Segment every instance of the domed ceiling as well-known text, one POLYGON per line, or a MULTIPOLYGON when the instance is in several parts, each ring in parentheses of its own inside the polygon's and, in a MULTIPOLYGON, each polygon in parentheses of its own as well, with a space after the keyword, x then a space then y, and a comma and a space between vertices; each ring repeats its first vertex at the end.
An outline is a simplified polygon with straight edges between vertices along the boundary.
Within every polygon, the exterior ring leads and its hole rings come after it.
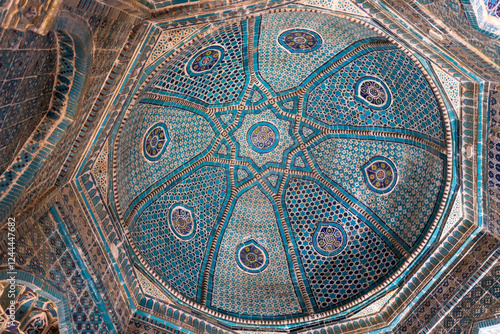
POLYGON ((310 319, 311 315, 327 316, 349 308, 377 293, 411 269, 442 215, 450 185, 448 116, 444 113, 437 90, 420 63, 377 30, 356 19, 293 9, 233 22, 207 31, 179 50, 156 69, 141 91, 122 123, 114 145, 113 162, 114 194, 118 211, 124 221, 131 244, 142 266, 179 302, 224 319, 248 319, 261 322, 294 319, 310 319))

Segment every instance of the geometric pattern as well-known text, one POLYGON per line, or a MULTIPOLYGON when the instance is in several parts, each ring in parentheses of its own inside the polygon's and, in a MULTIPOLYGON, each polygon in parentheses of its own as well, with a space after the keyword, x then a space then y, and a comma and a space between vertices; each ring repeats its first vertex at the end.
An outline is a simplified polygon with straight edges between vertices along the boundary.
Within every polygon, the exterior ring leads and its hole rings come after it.
POLYGON ((164 280, 187 298, 196 300, 200 275, 209 237, 214 229, 228 190, 226 169, 212 166, 204 166, 195 171, 172 188, 161 195, 144 210, 135 224, 131 228, 131 236, 141 255, 144 259, 164 280), (192 222, 196 222, 196 233, 191 232, 186 239, 183 235, 173 228, 166 220, 171 218, 170 212, 175 212, 176 207, 186 211, 192 222), (203 210, 193 210, 189 208, 206 208, 203 210), (175 234, 169 231, 175 230, 175 234), (181 200, 182 206, 178 205, 181 200))
POLYGON ((441 158, 421 148, 401 143, 353 139, 329 138, 310 148, 311 156, 318 165, 319 169, 330 179, 351 194, 363 204, 370 209, 410 247, 414 245, 428 223, 437 203, 438 197, 443 180, 444 164, 441 158), (393 179, 393 187, 392 192, 379 196, 380 190, 366 181, 364 167, 375 156, 382 156, 391 161, 399 167, 392 167, 393 173, 397 172, 400 176, 393 179))
POLYGON ((158 276, 179 301, 197 308, 202 304, 218 314, 256 320, 284 320, 333 309, 359 298, 381 284, 407 261, 404 257, 427 232, 443 188, 445 171, 444 148, 444 126, 434 92, 418 65, 408 56, 368 27, 338 16, 304 11, 284 11, 264 15, 223 26, 183 47, 150 77, 120 131, 117 171, 117 198, 124 207, 131 237, 142 265, 158 276), (160 122, 165 124, 170 140, 154 165, 135 158, 135 133, 143 134, 160 122), (360 209, 350 209, 355 202, 360 209))
POLYGON ((266 316, 275 316, 299 313, 301 308, 297 298, 288 266, 286 252, 280 234, 274 210, 269 199, 258 186, 254 186, 245 192, 237 199, 221 240, 211 286, 212 296, 211 305, 216 308, 241 315, 266 316), (240 242, 250 241, 247 236, 252 236, 252 242, 261 249, 269 260, 265 270, 257 274, 250 273, 243 271, 237 263, 235 253, 240 242), (272 289, 264 288, 266 286, 274 287, 272 289))
POLYGON ((104 144, 102 150, 92 168, 92 173, 102 193, 106 193, 108 185, 108 144, 104 144))
POLYGON ((326 256, 331 256, 336 254, 343 250, 347 242, 347 236, 343 228, 339 225, 332 222, 328 222, 327 220, 319 223, 313 236, 313 243, 316 250, 320 253, 326 256))
POLYGON ((437 66, 431 63, 432 67, 436 74, 451 102, 455 110, 460 118, 460 82, 453 77, 437 66))
POLYGON ((170 301, 170 299, 153 283, 143 274, 138 270, 137 269, 135 273, 136 273, 138 281, 144 292, 146 294, 152 297, 159 299, 159 300, 170 301))
POLYGON ((198 31, 199 27, 193 28, 189 27, 186 28, 168 31, 163 31, 160 36, 154 48, 150 57, 147 61, 145 66, 149 66, 183 40, 188 38, 191 35, 198 31))
POLYGON ((375 51, 357 58, 325 79, 316 83, 316 87, 312 88, 306 103, 305 113, 312 121, 331 126, 380 127, 413 131, 428 136, 441 142, 444 142, 444 131, 440 114, 440 109, 431 87, 419 69, 405 53, 399 50, 390 50, 388 51, 375 51), (383 104, 375 108, 372 102, 366 106, 366 100, 360 96, 356 96, 357 88, 352 82, 365 82, 359 80, 368 76, 373 81, 383 87, 387 98, 383 104), (387 108, 381 111, 377 108, 387 108), (375 81, 375 77, 381 79, 375 81), (392 100, 388 97, 392 95, 392 100))
POLYGON ((276 195, 279 191, 279 188, 283 178, 283 172, 271 171, 264 175, 262 179, 270 188, 276 195))
POLYGON ((170 140, 167 127, 164 123, 157 123, 150 129, 144 139, 144 153, 146 158, 151 161, 155 161, 159 159, 161 155, 164 151, 170 140))
POLYGON ((37 333, 54 333, 58 332, 58 323, 57 306, 46 298, 40 295, 28 287, 18 284, 11 285, 10 281, 0 281, 0 330, 2 333, 6 332, 26 334, 37 333), (13 292, 16 296, 13 298, 8 295, 13 292), (15 318, 12 322, 8 320, 15 318), (14 316, 11 319, 10 315, 14 316))
POLYGON ((462 196, 462 192, 461 190, 457 192, 456 197, 448 218, 446 221, 445 225, 443 228, 441 236, 440 241, 445 238, 450 230, 458 223, 462 220, 463 216, 462 196))
POLYGON ((382 308, 391 298, 395 293, 398 290, 394 290, 388 293, 378 300, 370 304, 366 307, 349 318, 355 318, 363 316, 370 314, 378 313, 382 308))
POLYGON ((305 4, 334 10, 339 11, 350 13, 362 16, 368 16, 350 0, 302 0, 301 2, 305 4))
POLYGON ((247 79, 244 67, 244 61, 242 49, 245 45, 245 37, 242 31, 241 23, 236 23, 222 27, 208 36, 198 40, 186 48, 185 52, 181 53, 170 60, 144 90, 146 92, 150 91, 164 95, 189 98, 203 104, 224 104, 236 102, 240 97, 247 79), (222 56, 210 62, 210 74, 208 69, 194 72, 191 66, 202 53, 207 52, 212 49, 217 49, 222 56))
MULTIPOLYGON (((47 213, 35 221, 31 220, 25 223, 21 223, 26 230, 23 234, 17 237, 16 244, 16 261, 18 273, 17 279, 25 278, 21 270, 36 275, 35 281, 40 282, 40 287, 49 285, 55 287, 58 291, 63 291, 68 298, 65 304, 67 317, 64 324, 65 328, 72 328, 77 332, 92 331, 96 333, 103 333, 108 331, 105 319, 106 311, 97 308, 97 299, 86 281, 82 277, 84 269, 77 263, 78 257, 70 249, 73 245, 69 243, 71 239, 63 239, 52 217, 47 213), (98 321, 91 321, 93 314, 100 319, 98 321)), ((0 263, 7 263, 7 252, 0 251, 0 263)), ((53 311, 57 309, 52 308, 51 316, 56 317, 53 311)), ((57 308, 58 316, 60 311, 65 311, 57 308)), ((34 278, 28 278, 31 282, 34 278)))
POLYGON ((215 45, 201 51, 191 59, 187 66, 187 72, 192 76, 199 76, 211 72, 220 62, 224 57, 225 52, 223 48, 215 45))
POLYGON ((250 145, 254 151, 261 153, 266 153, 272 151, 277 145, 279 141, 279 132, 273 124, 266 122, 260 122, 253 125, 249 130, 247 134, 247 140, 250 145))
POLYGON ((385 194, 389 192, 393 189, 397 182, 397 170, 393 163, 389 159, 379 156, 371 158, 362 168, 366 183, 369 188, 376 193, 385 194))
POLYGON ((266 250, 261 246, 254 240, 250 240, 237 247, 236 253, 236 261, 241 269, 250 273, 259 273, 263 271, 267 266, 269 262, 269 256, 266 250))
POLYGON ((235 130, 233 135, 236 142, 237 157, 247 160, 255 166, 255 168, 262 169, 267 165, 283 165, 286 161, 287 153, 296 145, 296 141, 291 134, 291 128, 292 120, 282 116, 278 117, 273 109, 268 108, 263 111, 255 114, 251 113, 247 113, 242 117, 237 129, 235 130))
POLYGON ((261 17, 259 40, 258 64, 258 72, 264 81, 268 83, 272 90, 276 92, 283 92, 288 91, 300 84, 315 71, 337 54, 353 43, 362 39, 381 37, 376 32, 359 24, 334 16, 308 12, 288 12, 284 13, 272 13, 261 17), (309 32, 314 31, 322 40, 321 48, 306 53, 292 52, 281 44, 276 43, 282 31, 298 28, 307 24, 309 32), (281 66, 279 71, 275 69, 276 64, 293 64, 293 66, 281 66))
POLYGON ((318 50, 322 44, 322 40, 320 36, 315 32, 303 29, 292 29, 284 32, 279 36, 278 40, 281 46, 292 53, 298 53, 296 52, 306 53, 318 50))
POLYGON ((215 133, 208 120, 196 112, 190 111, 183 108, 154 106, 142 103, 138 103, 130 117, 125 124, 120 138, 119 149, 116 154, 117 160, 117 179, 120 201, 124 208, 128 208, 130 202, 152 184, 188 162, 208 148, 214 137, 215 133), (163 146, 164 151, 161 155, 157 155, 155 163, 150 163, 144 159, 142 147, 144 135, 154 125, 161 121, 167 128, 166 132, 171 139, 168 145, 163 146))
POLYGON ((303 267, 303 274, 308 282, 318 308, 327 309, 340 305, 360 294, 380 278, 389 273, 396 264, 398 259, 377 234, 360 219, 355 216, 345 207, 316 182, 296 177, 290 180, 285 190, 284 201, 300 259, 303 267), (316 217, 328 226, 335 222, 334 227, 345 230, 345 249, 341 246, 338 253, 331 255, 325 255, 317 251, 318 247, 313 245, 314 235, 317 222, 309 217, 316 217), (356 280, 349 279, 353 274, 356 280), (321 266, 322 270, 317 270, 317 266, 321 266))
POLYGON ((193 209, 179 204, 173 206, 170 210, 169 219, 170 227, 172 231, 179 239, 183 240, 187 240, 191 238, 194 234, 196 230, 196 224, 195 220, 193 216, 193 209))
POLYGON ((311 172, 312 170, 308 164, 305 156, 303 152, 299 151, 291 158, 292 163, 290 167, 293 170, 306 171, 311 172))
POLYGON ((377 78, 371 77, 363 77, 356 82, 355 88, 356 96, 355 96, 357 100, 374 109, 384 109, 390 106, 391 102, 391 96, 388 88, 386 84, 381 80, 377 78))
POLYGON ((249 97, 245 105, 249 106, 253 106, 257 105, 266 101, 267 99, 263 91, 256 85, 255 85, 250 92, 249 97))

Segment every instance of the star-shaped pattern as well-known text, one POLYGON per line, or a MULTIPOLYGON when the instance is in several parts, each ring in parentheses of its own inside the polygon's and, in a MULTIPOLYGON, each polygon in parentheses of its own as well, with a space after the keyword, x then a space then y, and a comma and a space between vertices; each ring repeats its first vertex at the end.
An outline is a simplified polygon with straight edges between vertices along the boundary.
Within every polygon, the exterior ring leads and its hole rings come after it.
POLYGON ((262 170, 267 166, 271 165, 281 167, 285 167, 287 154, 298 144, 291 132, 292 120, 277 114, 271 107, 267 107, 262 111, 254 113, 246 112, 237 128, 232 135, 232 137, 236 144, 237 150, 237 158, 247 160, 253 164, 257 169, 262 170), (260 149, 256 145, 263 136, 265 138, 268 149, 260 149))

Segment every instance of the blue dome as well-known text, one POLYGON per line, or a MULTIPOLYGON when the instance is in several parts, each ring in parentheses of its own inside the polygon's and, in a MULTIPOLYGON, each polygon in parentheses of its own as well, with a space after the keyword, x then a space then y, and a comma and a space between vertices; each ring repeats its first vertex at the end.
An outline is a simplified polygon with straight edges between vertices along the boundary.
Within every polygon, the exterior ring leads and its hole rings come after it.
POLYGON ((442 111, 437 93, 422 65, 374 29, 351 19, 307 11, 282 11, 227 24, 199 36, 160 65, 140 92, 121 125, 113 153, 116 203, 139 262, 178 302, 225 319, 241 318, 268 321, 297 318, 304 322, 311 315, 328 316, 372 296, 409 270, 435 227, 446 197, 447 166, 446 117, 442 111))

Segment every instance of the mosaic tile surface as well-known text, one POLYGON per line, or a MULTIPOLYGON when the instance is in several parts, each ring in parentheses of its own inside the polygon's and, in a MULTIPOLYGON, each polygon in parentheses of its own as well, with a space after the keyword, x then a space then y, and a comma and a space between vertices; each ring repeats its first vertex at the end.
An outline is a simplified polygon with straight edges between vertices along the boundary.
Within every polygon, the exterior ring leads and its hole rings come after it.
POLYGON ((260 25, 260 31, 258 43, 258 72, 263 79, 276 92, 284 92, 296 87, 315 71, 340 52, 350 45, 359 40, 377 37, 381 37, 373 31, 358 24, 352 23, 337 17, 305 12, 298 12, 294 13, 277 13, 263 16, 260 25), (286 49, 276 43, 282 31, 307 26, 308 30, 315 32, 323 38, 323 44, 315 51, 307 53, 291 53, 286 49), (278 64, 293 64, 293 66, 282 66, 278 64), (280 71, 276 70, 279 65, 280 71))
POLYGON ((215 268, 212 290, 212 305, 230 312, 244 315, 275 316, 299 313, 301 309, 293 284, 288 266, 286 254, 272 203, 258 186, 253 186, 237 199, 231 216, 222 238, 215 268), (269 252, 269 264, 260 274, 252 275, 241 270, 236 263, 235 253, 239 244, 248 240, 251 237, 269 252))
POLYGON ((343 205, 316 182, 293 177, 287 185, 283 200, 294 236, 302 266, 304 275, 307 279, 318 308, 332 308, 369 289, 378 280, 390 272, 398 262, 398 258, 387 246, 374 231, 364 223, 362 219, 355 216, 343 205), (347 247, 338 254, 331 256, 325 256, 314 250, 312 242, 313 234, 319 222, 336 222, 344 230, 347 236, 347 247))
POLYGON ((56 72, 57 58, 57 45, 54 33, 50 33, 45 37, 32 32, 17 32, 18 36, 14 38, 15 30, 8 30, 0 29, 0 34, 5 41, 10 40, 11 46, 4 42, 0 47, 0 154, 3 158, 0 164, 0 175, 6 169, 21 147, 19 143, 24 144, 44 115, 48 111, 56 72))
POLYGON ((106 194, 108 187, 108 147, 109 146, 105 145, 102 151, 99 155, 96 162, 93 167, 92 173, 96 180, 102 193, 106 194))
POLYGON ((172 189, 168 191, 150 205, 142 214, 138 221, 131 230, 132 236, 140 253, 154 270, 181 293, 188 298, 196 300, 200 275, 209 237, 217 222, 218 217, 228 191, 227 178, 227 171, 223 168, 207 166, 199 169, 172 189), (197 222, 197 226, 194 237, 188 240, 179 239, 176 233, 172 233, 171 228, 168 223, 170 209, 177 204, 183 204, 192 208, 197 222))
MULTIPOLYGON (((21 226, 16 226, 24 231, 17 239, 17 252, 16 263, 18 267, 18 278, 23 270, 36 276, 41 283, 45 281, 55 286, 67 296, 68 314, 69 318, 65 320, 67 326, 77 332, 90 331, 97 333, 103 333, 108 332, 103 313, 98 308, 95 292, 90 287, 88 282, 83 277, 82 269, 78 263, 78 259, 73 253, 71 249, 73 245, 66 242, 56 226, 55 222, 49 213, 42 215, 36 222, 32 220, 21 226)), ((1 263, 7 263, 7 249, 1 249, 0 256, 1 263)))
POLYGON ((119 203, 122 217, 133 236, 131 241, 149 268, 162 278, 162 284, 180 300, 203 312, 208 308, 219 317, 244 317, 252 321, 287 320, 332 310, 364 296, 380 285, 405 263, 405 257, 427 232, 443 190, 445 158, 444 129, 440 106, 424 74, 409 56, 371 29, 340 17, 298 10, 285 10, 222 26, 184 46, 152 75, 120 124, 119 139, 112 147, 118 159, 112 168, 117 183, 112 195, 119 203), (150 132, 160 123, 166 126, 164 146, 154 152, 160 141, 150 132), (181 186, 203 170, 203 180, 192 186, 181 186), (335 56, 346 56, 342 62, 337 65, 335 56), (373 128, 381 131, 367 134, 373 128))
POLYGON ((224 104, 235 102, 239 99, 246 82, 246 75, 244 67, 245 34, 243 32, 244 27, 239 23, 235 23, 224 28, 217 30, 217 32, 197 41, 184 52, 168 63, 161 71, 156 78, 146 90, 156 91, 165 94, 170 94, 176 96, 185 96, 209 104, 224 104), (211 45, 217 45, 226 51, 224 57, 220 62, 211 72, 206 75, 200 76, 191 76, 186 70, 186 64, 202 50, 211 45))
POLYGON ((126 123, 121 140, 120 149, 117 156, 118 160, 118 184, 121 192, 120 199, 125 207, 139 194, 152 184, 176 169, 182 166, 208 148, 215 135, 214 131, 205 117, 194 112, 179 108, 154 106, 147 104, 139 104, 132 115, 130 121, 126 123), (163 154, 156 163, 150 163, 143 157, 143 138, 150 127, 160 121, 166 123, 172 139, 163 154))
POLYGON ((237 154, 239 158, 247 160, 260 169, 267 165, 276 165, 283 166, 286 161, 287 153, 298 144, 291 133, 292 120, 277 116, 274 111, 270 109, 266 109, 259 113, 252 114, 248 113, 243 117, 240 124, 232 136, 237 144, 237 154), (267 142, 261 141, 260 137, 266 137, 267 142))
POLYGON ((186 39, 190 36, 199 31, 199 27, 189 27, 187 28, 179 29, 171 31, 163 31, 158 39, 150 57, 146 63, 146 67, 152 64, 156 61, 162 56, 182 41, 186 39))
POLYGON ((436 74, 453 106, 458 115, 460 115, 460 81, 450 75, 436 65, 432 64, 432 68, 433 68, 436 74))
POLYGON ((10 290, 10 281, 0 281, 0 320, 0 331, 10 333, 30 334, 33 333, 59 333, 57 307, 55 303, 40 295, 35 291, 28 287, 20 284, 15 285, 15 290, 10 290), (10 313, 8 309, 10 305, 10 300, 15 301, 14 306, 15 312, 13 324, 8 321, 10 313), (14 298, 8 296, 11 291, 15 291, 16 297, 14 298))
POLYGON ((443 228, 441 239, 442 240, 455 225, 460 222, 463 217, 462 193, 461 191, 460 191, 459 191, 456 196, 454 203, 448 218, 444 227, 443 228))
POLYGON ((366 205, 406 242, 409 246, 413 246, 427 224, 436 207, 438 196, 443 180, 444 167, 442 159, 427 151, 413 146, 391 142, 330 138, 309 149, 320 170, 332 180, 347 190, 366 205), (364 178, 362 168, 373 156, 383 156, 392 160, 397 167, 397 171, 400 176, 393 190, 388 194, 382 196, 368 188, 364 178))
POLYGON ((354 315, 350 318, 355 318, 366 315, 371 314, 378 313, 382 308, 391 298, 394 295, 395 291, 393 291, 388 293, 378 300, 370 304, 370 305, 354 315))
POLYGON ((350 0, 303 0, 302 3, 313 6, 318 7, 341 11, 344 12, 353 14, 366 16, 367 15, 350 0))
POLYGON ((136 272, 139 282, 145 293, 153 297, 161 300, 170 301, 170 299, 161 291, 160 291, 158 287, 146 277, 138 270, 136 272))
POLYGON ((379 126, 389 128, 411 130, 431 137, 443 142, 443 125, 437 101, 428 82, 408 56, 398 50, 375 52, 359 57, 323 81, 317 83, 316 87, 310 93, 304 112, 310 119, 332 126, 338 125, 361 126, 379 126), (367 76, 377 77, 388 86, 393 99, 392 104, 381 110, 374 110, 359 102, 353 93, 355 82, 367 76))

